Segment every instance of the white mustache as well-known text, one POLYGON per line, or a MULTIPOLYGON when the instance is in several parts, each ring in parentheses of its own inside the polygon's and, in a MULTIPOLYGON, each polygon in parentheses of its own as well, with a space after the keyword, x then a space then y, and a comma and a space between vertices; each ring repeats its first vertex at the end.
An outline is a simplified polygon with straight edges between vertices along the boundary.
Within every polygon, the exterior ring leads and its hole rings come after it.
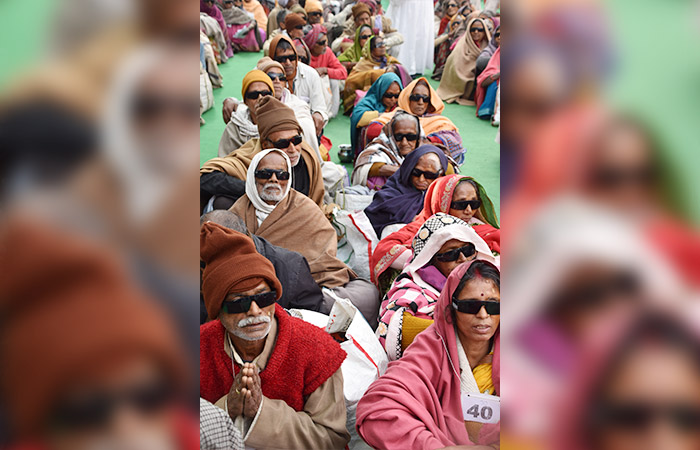
POLYGON ((249 317, 243 319, 238 322, 238 327, 241 328, 251 325, 262 323, 269 323, 271 319, 270 316, 265 315, 261 316, 257 316, 249 317))

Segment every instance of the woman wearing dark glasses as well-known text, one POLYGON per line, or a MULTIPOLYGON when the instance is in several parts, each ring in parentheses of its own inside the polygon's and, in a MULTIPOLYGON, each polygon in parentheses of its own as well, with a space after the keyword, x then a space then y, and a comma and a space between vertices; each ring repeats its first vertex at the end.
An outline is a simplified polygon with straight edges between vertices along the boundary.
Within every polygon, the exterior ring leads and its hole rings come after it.
POLYGON ((447 214, 439 213, 422 224, 412 243, 412 257, 409 263, 394 281, 386 295, 380 309, 380 321, 377 334, 391 361, 399 359, 419 331, 427 327, 432 321, 435 304, 449 276, 456 267, 465 262, 478 259, 496 262, 488 246, 467 223, 447 214))
POLYGON ((375 139, 381 131, 382 127, 389 122, 397 111, 401 110, 412 113, 420 118, 421 125, 430 142, 438 142, 448 148, 451 157, 458 163, 463 162, 465 150, 462 143, 462 139, 454 123, 447 117, 443 115, 445 106, 435 90, 429 84, 426 78, 422 77, 414 80, 405 86, 398 98, 398 108, 393 112, 388 112, 381 115, 368 126, 366 136, 368 141, 375 139))
POLYGON ((472 446, 476 448, 497 448, 500 435, 500 272, 492 263, 478 259, 460 265, 450 274, 434 309, 434 323, 418 335, 399 360, 390 365, 386 373, 371 386, 357 405, 357 430, 362 437, 372 448, 398 448, 415 449, 472 446))
POLYGON ((420 226, 429 218, 438 213, 445 213, 466 221, 486 243, 493 252, 500 253, 500 227, 497 215, 492 202, 483 186, 471 177, 453 174, 441 178, 431 185, 426 193, 423 208, 411 223, 381 240, 373 252, 370 262, 372 280, 377 284, 386 288, 390 283, 396 272, 401 270, 405 262, 412 256, 411 243, 420 226))
POLYGON ((384 186, 374 197, 373 202, 363 211, 372 224, 378 238, 381 238, 387 227, 395 225, 385 231, 390 232, 394 228, 398 228, 413 221, 414 217, 420 212, 425 194, 430 184, 445 174, 448 167, 448 160, 443 151, 434 145, 427 144, 420 147, 408 154, 398 171, 392 175, 384 186))
POLYGON ((400 110, 389 123, 383 127, 382 133, 365 148, 356 159, 352 175, 352 184, 357 185, 363 185, 375 190, 379 190, 386 184, 389 177, 398 171, 406 156, 420 146, 428 142, 424 134, 417 117, 400 110))
POLYGON ((475 105, 474 99, 476 82, 476 62, 482 50, 486 48, 491 38, 491 32, 485 19, 479 17, 475 17, 468 21, 467 30, 463 38, 459 39, 454 49, 447 59, 437 92, 441 99, 448 103, 457 103, 463 105, 475 105))
POLYGON ((662 449, 689 450, 700 448, 700 343, 697 320, 676 317, 665 311, 648 311, 643 315, 616 332, 609 345, 589 355, 587 367, 575 381, 574 386, 560 401, 566 408, 554 425, 557 432, 553 438, 558 448, 611 450, 662 449))

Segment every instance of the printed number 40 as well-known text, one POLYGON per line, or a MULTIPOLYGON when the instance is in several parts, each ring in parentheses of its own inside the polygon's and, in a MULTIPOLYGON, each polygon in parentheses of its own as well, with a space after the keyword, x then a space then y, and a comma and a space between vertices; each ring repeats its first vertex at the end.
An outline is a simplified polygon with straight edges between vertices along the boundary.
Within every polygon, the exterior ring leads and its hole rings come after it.
POLYGON ((493 415, 493 411, 491 407, 487 406, 479 407, 479 405, 474 405, 468 409, 467 413, 471 415, 477 420, 480 416, 484 420, 490 420, 493 415))

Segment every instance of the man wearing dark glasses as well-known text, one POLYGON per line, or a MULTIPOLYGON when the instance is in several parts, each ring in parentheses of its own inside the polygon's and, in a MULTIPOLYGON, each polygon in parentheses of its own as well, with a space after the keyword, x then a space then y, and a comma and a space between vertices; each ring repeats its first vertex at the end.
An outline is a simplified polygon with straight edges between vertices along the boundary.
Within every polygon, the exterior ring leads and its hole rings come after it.
POLYGON ((287 79, 287 86, 290 91, 304 101, 309 104, 316 128, 317 136, 321 135, 324 127, 328 121, 328 112, 331 105, 327 104, 323 94, 323 88, 320 76, 315 69, 299 61, 296 49, 288 36, 279 35, 270 42, 270 56, 284 67, 287 79))
POLYGON ((346 429, 346 413, 343 392, 343 379, 340 367, 346 354, 333 339, 319 328, 291 316, 277 303, 283 289, 276 277, 271 263, 255 251, 252 241, 244 235, 212 223, 205 223, 200 230, 201 257, 206 266, 203 273, 202 294, 211 321, 200 327, 200 396, 225 410, 244 437, 246 446, 256 448, 344 448, 350 437, 346 429))
MULTIPOLYGON (((310 271, 308 263, 300 254, 272 244, 260 237, 250 233, 242 219, 235 214, 227 210, 215 210, 202 216, 200 223, 212 222, 246 235, 252 239, 257 251, 274 265, 275 273, 283 288, 282 296, 277 302, 286 309, 292 308, 316 311, 320 311, 323 303, 323 296, 321 290, 312 277, 310 271)), ((201 318, 201 324, 206 321, 206 310, 201 318)))
POLYGON ((257 125, 260 137, 249 141, 239 149, 222 158, 215 158, 207 162, 200 170, 200 197, 202 210, 219 209, 229 209, 246 191, 245 182, 249 165, 256 154, 265 149, 279 149, 289 157, 292 165, 291 180, 293 189, 308 197, 321 208, 324 203, 324 186, 320 163, 313 149, 303 141, 302 132, 293 110, 272 96, 264 96, 255 104, 257 125))
POLYGON ((249 72, 245 75, 242 81, 242 92, 243 102, 239 103, 231 115, 219 143, 218 156, 224 157, 233 151, 238 149, 251 139, 259 137, 255 105, 258 99, 267 96, 272 96, 275 92, 273 83, 269 76, 263 72, 257 69, 249 72))

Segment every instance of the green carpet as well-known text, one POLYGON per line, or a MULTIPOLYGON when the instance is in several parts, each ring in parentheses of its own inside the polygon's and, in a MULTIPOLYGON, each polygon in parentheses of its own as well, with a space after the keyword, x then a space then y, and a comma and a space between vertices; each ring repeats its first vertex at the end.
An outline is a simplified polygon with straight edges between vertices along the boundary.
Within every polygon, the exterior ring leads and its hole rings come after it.
MULTIPOLYGON (((484 186, 498 211, 500 206, 500 155, 499 146, 494 140, 497 133, 497 128, 492 127, 488 121, 476 119, 474 107, 455 105, 446 105, 444 115, 450 118, 458 128, 467 151, 464 163, 461 167, 461 173, 474 177, 484 186)), ((262 56, 262 53, 238 53, 226 63, 219 66, 224 80, 224 88, 214 89, 215 107, 203 114, 206 124, 200 128, 200 162, 203 163, 209 159, 217 156, 218 144, 225 127, 222 117, 221 106, 224 98, 233 96, 240 99, 242 77, 253 68, 262 56)), ((323 133, 332 140, 331 158, 335 162, 339 162, 337 156, 338 144, 350 144, 350 118, 340 115, 330 121, 323 133)), ((438 83, 430 80, 433 87, 437 89, 438 83)))

